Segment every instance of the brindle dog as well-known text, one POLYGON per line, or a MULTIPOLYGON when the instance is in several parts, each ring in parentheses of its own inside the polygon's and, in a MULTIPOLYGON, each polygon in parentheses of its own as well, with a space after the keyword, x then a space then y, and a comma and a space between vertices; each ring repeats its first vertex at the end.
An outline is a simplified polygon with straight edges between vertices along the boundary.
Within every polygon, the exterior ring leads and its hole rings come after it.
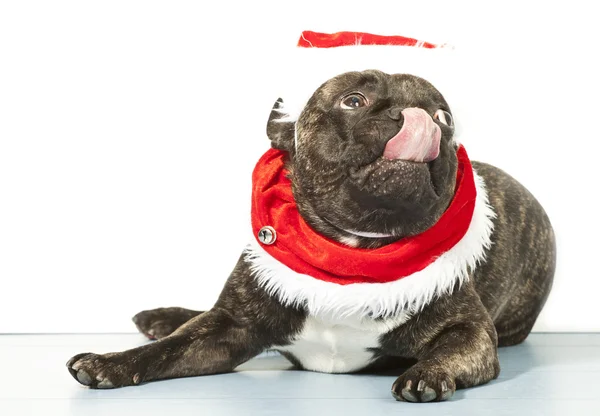
MULTIPOLYGON (((456 179, 457 161, 452 122, 435 120, 442 132, 439 154, 435 160, 425 163, 395 161, 396 171, 380 179, 370 173, 378 168, 387 141, 397 134, 403 123, 402 110, 410 107, 425 110, 431 117, 440 109, 451 119, 450 109, 443 96, 427 81, 411 75, 364 71, 343 74, 328 81, 315 92, 296 122, 282 121, 281 101, 277 102, 269 120, 267 132, 273 147, 289 152, 287 163, 300 215, 318 232, 332 239, 364 248, 375 248, 424 231, 439 219, 452 199, 456 179), (375 238, 344 230, 358 230, 368 233, 390 233, 394 236, 375 238), (411 198, 417 190, 421 198, 411 198)), ((479 385, 497 377, 500 370, 496 347, 518 344, 527 337, 550 292, 555 268, 555 239, 549 219, 537 200, 518 182, 500 169, 481 162, 473 162, 474 170, 484 179, 490 204, 496 215, 491 247, 487 250, 485 260, 470 272, 468 281, 432 301, 423 308, 395 326, 382 331, 369 351, 371 355, 364 369, 394 367, 403 362, 414 364, 400 375, 391 388, 395 399, 415 402, 438 401, 449 399, 456 389, 479 385)), ((204 312, 175 308, 164 308, 140 312, 133 319, 141 333, 159 341, 126 351, 100 355, 89 353, 78 354, 66 364, 72 376, 81 383, 92 388, 112 388, 177 377, 196 376, 228 372, 267 349, 293 345, 311 318, 309 311, 301 306, 286 306, 264 289, 251 272, 247 258, 242 254, 213 309, 204 312)), ((283 354, 300 368, 304 367, 302 358, 287 349, 283 354)))

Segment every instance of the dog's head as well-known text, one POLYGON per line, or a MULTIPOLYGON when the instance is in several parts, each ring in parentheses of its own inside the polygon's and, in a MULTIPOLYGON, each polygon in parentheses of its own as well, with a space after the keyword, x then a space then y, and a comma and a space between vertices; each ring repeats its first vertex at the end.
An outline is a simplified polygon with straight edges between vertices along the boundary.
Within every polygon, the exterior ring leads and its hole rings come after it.
POLYGON ((452 139, 454 128, 451 112, 443 96, 428 81, 411 75, 401 74, 390 75, 379 71, 370 70, 342 74, 324 83, 312 96, 296 120, 288 120, 281 99, 276 103, 268 123, 267 132, 273 147, 289 152, 288 166, 299 211, 308 223, 322 234, 354 246, 373 247, 389 243, 402 237, 417 234, 432 226, 440 217, 448 206, 454 193, 457 164, 456 145, 452 139))

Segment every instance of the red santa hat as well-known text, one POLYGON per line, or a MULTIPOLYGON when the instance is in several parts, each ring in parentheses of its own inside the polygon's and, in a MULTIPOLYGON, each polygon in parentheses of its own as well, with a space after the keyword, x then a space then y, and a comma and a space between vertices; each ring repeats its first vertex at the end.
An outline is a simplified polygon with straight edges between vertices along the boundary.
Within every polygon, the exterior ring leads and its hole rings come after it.
POLYGON ((439 44, 402 36, 384 36, 361 32, 340 32, 332 34, 304 31, 300 36, 296 49, 288 54, 282 53, 281 57, 286 61, 286 73, 281 73, 282 78, 278 92, 284 103, 283 110, 291 120, 297 119, 309 98, 319 86, 329 79, 345 72, 375 69, 388 73, 406 73, 421 77, 432 83, 444 96, 455 116, 459 105, 454 91, 459 90, 458 65, 454 48, 446 44, 439 44))

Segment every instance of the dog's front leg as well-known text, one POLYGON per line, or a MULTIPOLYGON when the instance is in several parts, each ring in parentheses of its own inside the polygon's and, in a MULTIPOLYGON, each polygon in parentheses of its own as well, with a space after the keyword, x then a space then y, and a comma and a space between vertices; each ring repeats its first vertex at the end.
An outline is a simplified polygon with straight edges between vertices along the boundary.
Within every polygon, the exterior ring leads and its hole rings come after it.
POLYGON ((261 342, 251 342, 256 338, 251 327, 241 325, 224 310, 214 309, 194 319, 182 329, 173 334, 154 343, 122 352, 99 355, 91 353, 79 354, 72 358, 67 365, 72 375, 82 384, 95 388, 109 388, 127 386, 155 380, 227 372, 263 351, 268 346, 261 342))
POLYGON ((449 399, 457 388, 464 388, 479 385, 490 381, 498 376, 500 370, 497 353, 497 336, 492 321, 476 293, 470 288, 463 288, 460 293, 448 297, 429 309, 422 312, 418 319, 406 328, 399 329, 397 334, 391 333, 386 341, 389 347, 395 343, 401 351, 400 343, 411 338, 417 341, 409 348, 413 351, 403 353, 418 359, 417 363, 400 376, 392 386, 392 394, 398 400, 414 402, 445 401, 449 399))
POLYGON ((70 359, 67 366, 72 376, 82 384, 95 388, 112 388, 132 385, 155 380, 228 372, 273 345, 285 345, 297 331, 301 330, 306 314, 300 310, 283 306, 259 287, 249 272, 245 261, 241 260, 227 282, 214 308, 191 319, 172 334, 153 343, 122 352, 99 355, 90 353, 79 354, 70 359))

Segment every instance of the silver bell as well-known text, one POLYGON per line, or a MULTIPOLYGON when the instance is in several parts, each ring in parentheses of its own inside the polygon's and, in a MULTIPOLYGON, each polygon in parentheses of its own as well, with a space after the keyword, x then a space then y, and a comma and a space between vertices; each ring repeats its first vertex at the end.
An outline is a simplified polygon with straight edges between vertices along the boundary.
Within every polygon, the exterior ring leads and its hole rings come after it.
POLYGON ((276 237, 276 232, 274 228, 270 226, 264 226, 259 230, 258 235, 258 239, 262 244, 269 245, 273 244, 276 240, 277 236, 276 237))

